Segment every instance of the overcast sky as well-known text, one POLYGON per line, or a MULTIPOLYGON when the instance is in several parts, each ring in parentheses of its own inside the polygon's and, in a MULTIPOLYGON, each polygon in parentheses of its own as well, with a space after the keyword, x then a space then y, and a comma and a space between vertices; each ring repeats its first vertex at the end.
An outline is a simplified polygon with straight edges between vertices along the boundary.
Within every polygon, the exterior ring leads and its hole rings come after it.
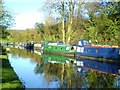
POLYGON ((43 7, 43 1, 45 0, 4 0, 5 2, 6 7, 10 10, 9 11, 15 14, 15 23, 16 23, 15 27, 11 28, 14 29, 21 29, 19 30, 29 28, 33 28, 36 22, 44 23, 45 19, 44 12, 39 8, 43 7))

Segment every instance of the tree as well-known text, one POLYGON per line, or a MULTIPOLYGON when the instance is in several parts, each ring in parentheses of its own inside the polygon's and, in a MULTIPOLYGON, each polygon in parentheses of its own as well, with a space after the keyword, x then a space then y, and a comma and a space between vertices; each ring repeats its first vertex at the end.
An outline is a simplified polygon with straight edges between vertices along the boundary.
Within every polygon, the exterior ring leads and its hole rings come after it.
POLYGON ((67 40, 67 44, 71 43, 70 42, 73 31, 72 29, 73 19, 74 12, 75 8, 75 2, 76 4, 75 0, 74 1, 70 0, 68 0, 69 13, 68 18, 68 29, 66 34, 67 40))
POLYGON ((43 23, 36 23, 35 25, 35 29, 36 27, 39 35, 40 33, 41 38, 44 39, 44 34, 45 32, 44 31, 45 27, 43 23))
POLYGON ((64 18, 65 14, 64 4, 64 0, 62 0, 62 31, 63 39, 62 37, 63 43, 66 43, 65 38, 65 24, 64 20, 65 22, 64 18))
POLYGON ((96 6, 99 7, 97 10, 95 8, 95 12, 93 12, 92 8, 89 7, 89 16, 88 21, 90 22, 85 24, 85 25, 87 33, 85 33, 86 38, 88 39, 92 39, 92 40, 94 44, 96 40, 102 43, 102 44, 117 45, 119 45, 115 43, 118 42, 119 28, 120 28, 119 23, 120 20, 118 19, 120 18, 119 11, 118 7, 120 6, 119 2, 114 3, 108 2, 110 3, 97 3, 100 4, 96 6), (92 10, 92 13, 91 11, 92 10))
POLYGON ((61 33, 62 31, 62 39, 64 43, 69 43, 71 38, 72 32, 73 34, 72 27, 73 17, 75 8, 75 4, 76 4, 75 0, 66 0, 68 1, 62 0, 58 0, 60 1, 53 1, 55 2, 47 1, 47 4, 45 5, 46 7, 44 8, 48 8, 45 10, 48 10, 49 7, 49 10, 50 14, 53 14, 54 12, 58 12, 56 13, 59 17, 57 18, 59 18, 59 22, 63 22, 61 24, 62 28, 61 33))
POLYGON ((0 0, 0 32, 1 30, 0 37, 2 38, 6 38, 9 34, 9 32, 5 30, 8 28, 11 26, 12 26, 14 20, 13 17, 12 17, 10 12, 5 8, 4 3, 4 2, 0 0))
MULTIPOLYGON (((113 45, 117 44, 114 42, 118 42, 119 31, 120 25, 120 14, 119 16, 120 8, 120 2, 101 2, 103 3, 97 2, 91 2, 87 3, 75 0, 61 0, 53 2, 52 2, 49 0, 45 6, 47 6, 47 11, 49 7, 49 15, 51 16, 56 12, 57 16, 58 14, 59 20, 58 19, 60 25, 61 24, 60 28, 59 26, 59 31, 61 31, 62 35, 62 39, 64 43, 70 44, 71 43, 75 43, 75 40, 77 40, 81 38, 91 39, 93 42, 94 43, 97 41, 101 42, 103 44, 108 44, 113 45)), ((54 28, 53 27, 54 32, 56 32, 58 30, 54 28)), ((49 22, 50 20, 46 21, 49 22)), ((57 23, 59 23, 58 22, 54 22, 57 23)), ((54 34, 56 34, 55 33, 51 33, 54 34)), ((55 19, 54 16, 53 18, 55 19)), ((56 37, 55 38, 56 40, 56 37)))
MULTIPOLYGON (((45 7, 42 8, 45 12, 46 10, 48 14, 49 13, 48 17, 56 15, 59 17, 54 17, 54 21, 57 21, 55 23, 57 24, 53 26, 57 27, 56 26, 58 23, 62 25, 57 26, 60 27, 58 28, 55 30, 54 31, 54 32, 58 31, 58 29, 59 29, 60 32, 61 30, 62 34, 62 39, 65 44, 65 22, 64 24, 65 20, 65 16, 64 18, 65 14, 65 10, 63 9, 65 9, 64 0, 59 0, 52 2, 50 0, 46 0, 45 7)), ((56 39, 60 36, 56 35, 58 36, 54 35, 55 39, 56 39)), ((50 20, 47 20, 48 23, 50 20)), ((59 34, 61 32, 57 33, 59 34)))

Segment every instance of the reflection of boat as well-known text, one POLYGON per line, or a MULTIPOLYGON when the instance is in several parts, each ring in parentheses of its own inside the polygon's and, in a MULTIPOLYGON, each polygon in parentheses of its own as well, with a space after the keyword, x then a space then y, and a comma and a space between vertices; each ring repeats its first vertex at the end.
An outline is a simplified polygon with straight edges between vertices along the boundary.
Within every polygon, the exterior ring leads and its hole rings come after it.
POLYGON ((111 73, 109 74, 120 75, 120 64, 116 64, 106 63, 96 61, 88 60, 76 59, 77 68, 80 73, 83 73, 86 69, 89 70, 93 70, 97 72, 100 72, 108 74, 111 73))
POLYGON ((34 50, 34 54, 35 53, 39 55, 42 55, 43 52, 39 50, 40 51, 34 50))
POLYGON ((29 49, 25 48, 24 50, 26 50, 28 52, 34 52, 34 49, 29 49))
POLYGON ((65 63, 63 64, 70 62, 68 61, 74 62, 74 59, 62 56, 52 55, 46 54, 42 54, 45 64, 46 63, 50 62, 51 63, 65 63))
POLYGON ((62 41, 56 41, 56 43, 52 43, 51 41, 46 41, 43 47, 43 49, 44 53, 48 53, 57 54, 62 54, 64 56, 74 56, 74 51, 75 53, 74 47, 73 49, 72 45, 67 45, 62 43, 62 41))
POLYGON ((76 48, 76 54, 75 52, 76 56, 84 56, 93 57, 102 58, 111 59, 115 59, 119 60, 120 58, 120 47, 116 46, 112 47, 113 46, 93 46, 88 42, 90 41, 86 40, 82 39, 84 40, 79 40, 77 45, 76 48))

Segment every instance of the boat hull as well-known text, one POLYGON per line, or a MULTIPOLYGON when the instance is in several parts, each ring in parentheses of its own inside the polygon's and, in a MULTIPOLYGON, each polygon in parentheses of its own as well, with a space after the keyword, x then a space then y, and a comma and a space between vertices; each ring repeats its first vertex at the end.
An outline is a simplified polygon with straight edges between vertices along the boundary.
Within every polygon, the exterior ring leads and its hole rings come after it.
POLYGON ((85 56, 98 58, 111 59, 119 60, 120 58, 120 48, 110 47, 102 47, 92 46, 80 47, 78 46, 76 51, 75 54, 77 56, 85 56))
POLYGON ((72 58, 75 58, 75 52, 55 52, 43 51, 44 54, 51 54, 55 55, 64 56, 72 58))

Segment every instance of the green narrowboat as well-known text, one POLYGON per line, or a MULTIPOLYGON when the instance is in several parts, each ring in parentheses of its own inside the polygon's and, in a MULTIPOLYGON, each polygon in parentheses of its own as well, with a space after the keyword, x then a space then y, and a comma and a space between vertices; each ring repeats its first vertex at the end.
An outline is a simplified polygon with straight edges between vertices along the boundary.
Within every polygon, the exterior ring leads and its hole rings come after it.
POLYGON ((48 42, 48 43, 43 46, 43 53, 50 53, 58 55, 69 56, 70 57, 74 57, 75 50, 72 45, 68 45, 61 43, 60 42, 60 41, 55 43, 51 43, 51 41, 48 42))

